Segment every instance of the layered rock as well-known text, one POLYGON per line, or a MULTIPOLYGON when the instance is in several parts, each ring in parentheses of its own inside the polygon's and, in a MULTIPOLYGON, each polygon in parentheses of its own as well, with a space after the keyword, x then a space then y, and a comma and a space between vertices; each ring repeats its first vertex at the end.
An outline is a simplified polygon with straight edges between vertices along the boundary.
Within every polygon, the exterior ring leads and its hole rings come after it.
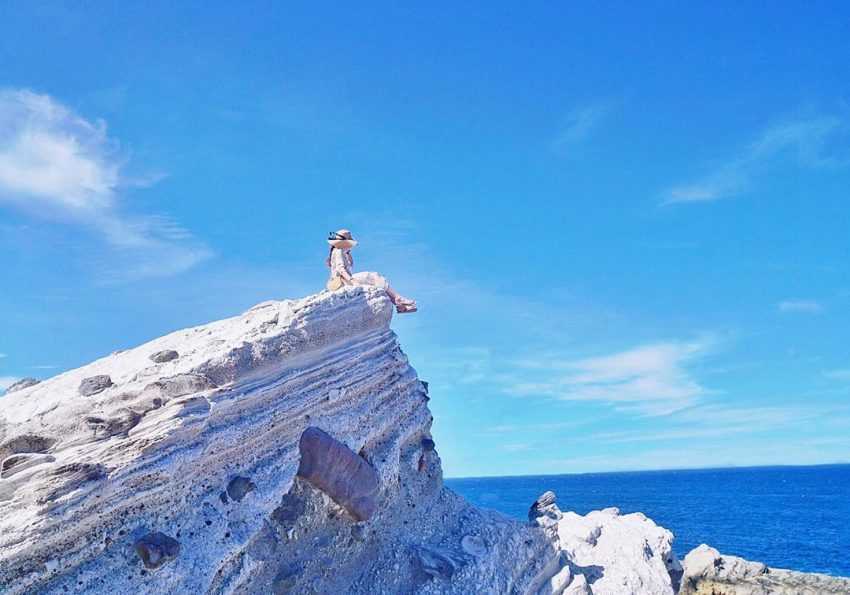
POLYGON ((174 333, 4 396, 0 413, 0 593, 116 592, 121 593, 397 592, 524 592, 558 555, 541 530, 474 507, 443 487, 439 457, 430 433, 427 386, 418 379, 389 327, 393 307, 382 291, 354 287, 299 300, 263 303, 234 318, 174 333))
POLYGON ((580 515, 560 510, 554 493, 546 492, 530 507, 528 523, 520 523, 495 512, 477 509, 443 486, 440 459, 430 431, 428 384, 418 379, 391 330, 392 304, 380 290, 356 287, 296 300, 263 303, 239 316, 171 334, 37 384, 25 383, 3 398, 0 410, 0 593, 490 593, 594 595, 673 595, 681 584, 681 594, 850 593, 848 580, 765 568, 702 546, 686 557, 684 574, 672 550, 672 534, 639 513, 621 515, 615 508, 580 515))
POLYGON ((680 591, 680 595, 809 595, 850 594, 850 579, 841 578, 818 574, 770 568, 760 562, 751 562, 735 556, 722 555, 715 549, 703 544, 690 552, 685 558, 683 564, 684 572, 680 591))

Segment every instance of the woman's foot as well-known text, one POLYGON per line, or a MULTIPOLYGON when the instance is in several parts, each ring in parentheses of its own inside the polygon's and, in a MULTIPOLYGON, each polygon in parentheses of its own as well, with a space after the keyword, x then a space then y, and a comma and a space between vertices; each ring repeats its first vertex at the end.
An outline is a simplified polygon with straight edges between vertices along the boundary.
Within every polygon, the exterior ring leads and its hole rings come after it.
POLYGON ((418 309, 416 302, 412 300, 405 298, 400 298, 396 300, 396 308, 398 313, 412 313, 417 311, 418 309))

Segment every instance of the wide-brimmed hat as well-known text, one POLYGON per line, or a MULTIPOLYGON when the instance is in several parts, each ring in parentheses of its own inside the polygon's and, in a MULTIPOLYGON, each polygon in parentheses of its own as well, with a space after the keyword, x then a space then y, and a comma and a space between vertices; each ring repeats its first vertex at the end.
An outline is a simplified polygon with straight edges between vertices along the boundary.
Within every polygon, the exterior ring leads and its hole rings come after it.
POLYGON ((357 245, 357 241, 353 239, 350 231, 346 229, 341 229, 335 232, 330 232, 327 242, 330 245, 335 248, 344 249, 350 249, 357 245))

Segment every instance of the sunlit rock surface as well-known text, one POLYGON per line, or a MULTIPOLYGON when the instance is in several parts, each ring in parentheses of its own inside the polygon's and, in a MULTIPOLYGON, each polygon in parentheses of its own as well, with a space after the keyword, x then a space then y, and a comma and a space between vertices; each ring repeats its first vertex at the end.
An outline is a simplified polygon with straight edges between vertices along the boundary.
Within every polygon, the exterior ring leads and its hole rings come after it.
POLYGON ((443 486, 438 446, 432 438, 427 383, 419 380, 390 329, 393 307, 381 290, 357 287, 295 300, 262 303, 239 316, 171 334, 34 385, 21 386, 0 400, 0 593, 236 593, 349 593, 674 594, 682 570, 671 550, 672 535, 639 513, 622 515, 612 508, 582 516, 561 512, 551 491, 533 503, 527 523, 474 507, 443 486))
POLYGON ((760 562, 751 562, 735 556, 722 555, 715 549, 703 544, 691 551, 685 558, 683 563, 684 571, 680 593, 686 595, 807 595, 850 594, 850 579, 839 578, 815 573, 804 573, 787 570, 770 568, 760 562))
POLYGON ((562 592, 576 594, 617 595, 627 593, 654 595, 673 595, 677 590, 681 567, 672 549, 673 537, 671 532, 658 526, 640 512, 621 516, 617 508, 594 511, 582 516, 572 512, 560 512, 554 492, 546 492, 530 507, 529 518, 531 523, 540 527, 548 536, 554 549, 561 554, 550 576, 538 586, 541 593, 562 592))
POLYGON ((351 592, 522 592, 554 554, 540 531, 492 512, 477 510, 442 486, 440 461, 431 436, 426 384, 420 382, 389 328, 393 306, 382 292, 363 287, 295 300, 260 304, 238 317, 180 331, 10 394, 0 400, 0 593, 218 593, 351 592), (299 478, 300 439, 307 451, 299 478))

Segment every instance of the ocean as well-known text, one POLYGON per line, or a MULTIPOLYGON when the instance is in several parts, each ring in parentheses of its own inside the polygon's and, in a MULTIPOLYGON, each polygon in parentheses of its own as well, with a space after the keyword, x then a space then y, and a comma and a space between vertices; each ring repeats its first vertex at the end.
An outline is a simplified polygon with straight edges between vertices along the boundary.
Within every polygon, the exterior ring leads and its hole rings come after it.
POLYGON ((802 466, 606 473, 566 475, 446 479, 446 485, 479 506, 497 510, 514 518, 526 520, 529 506, 545 490, 555 491, 559 508, 583 513, 616 505, 623 514, 640 511, 675 534, 674 549, 680 558, 700 543, 707 543, 723 553, 763 562, 773 567, 850 577, 850 465, 802 466))

